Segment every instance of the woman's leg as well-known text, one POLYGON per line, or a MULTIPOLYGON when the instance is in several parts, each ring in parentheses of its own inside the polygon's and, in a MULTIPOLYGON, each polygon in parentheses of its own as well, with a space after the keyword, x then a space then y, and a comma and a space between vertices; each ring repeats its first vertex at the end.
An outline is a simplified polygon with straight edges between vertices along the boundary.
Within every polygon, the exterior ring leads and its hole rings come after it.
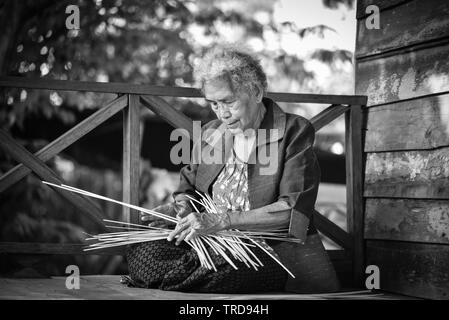
POLYGON ((183 244, 176 246, 171 242, 164 240, 158 240, 132 245, 127 248, 126 256, 127 260, 130 278, 132 279, 132 285, 140 287, 151 288, 159 288, 164 280, 164 277, 171 272, 176 269, 181 262, 183 257, 190 249, 189 245, 183 244))
POLYGON ((218 271, 215 271, 202 267, 196 253, 185 243, 178 246, 165 240, 160 240, 132 246, 127 254, 130 276, 135 284, 140 287, 155 288, 166 290, 190 292, 229 293, 249 293, 283 291, 287 277, 285 270, 263 251, 258 248, 251 249, 262 263, 264 267, 259 267, 258 271, 248 267, 242 262, 232 259, 238 269, 236 270, 221 256, 217 255, 208 247, 209 253, 218 271))
MULTIPOLYGON (((231 258, 238 269, 234 269, 222 256, 217 255, 208 247, 209 255, 213 261, 217 271, 211 270, 201 266, 198 258, 195 252, 191 250, 182 257, 182 261, 169 273, 165 276, 160 288, 164 290, 170 290, 192 292, 215 293, 246 293, 269 292, 279 292, 284 290, 288 274, 282 267, 263 251, 257 247, 252 249, 254 253, 263 264, 257 271, 252 268, 248 268, 244 263, 231 258)), ((227 256, 231 257, 230 252, 227 256)))

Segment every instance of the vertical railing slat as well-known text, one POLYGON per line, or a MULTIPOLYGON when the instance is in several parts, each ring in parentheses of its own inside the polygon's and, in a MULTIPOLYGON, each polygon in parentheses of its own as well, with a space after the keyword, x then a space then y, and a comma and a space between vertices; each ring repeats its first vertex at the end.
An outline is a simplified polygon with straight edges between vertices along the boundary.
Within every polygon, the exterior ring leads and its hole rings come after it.
POLYGON ((354 285, 361 287, 363 286, 364 270, 364 217, 363 194, 363 181, 364 177, 363 162, 362 129, 362 106, 358 105, 353 105, 345 116, 346 130, 345 134, 346 162, 347 210, 347 226, 348 231, 353 237, 354 244, 353 247, 353 265, 354 285))
MULTIPOLYGON (((122 174, 123 180, 123 201, 135 205, 139 205, 139 186, 140 164, 140 104, 138 95, 128 95, 128 107, 124 109, 123 114, 123 170, 122 174)), ((123 207, 123 220, 134 223, 138 223, 139 219, 138 213, 135 210, 123 207)))

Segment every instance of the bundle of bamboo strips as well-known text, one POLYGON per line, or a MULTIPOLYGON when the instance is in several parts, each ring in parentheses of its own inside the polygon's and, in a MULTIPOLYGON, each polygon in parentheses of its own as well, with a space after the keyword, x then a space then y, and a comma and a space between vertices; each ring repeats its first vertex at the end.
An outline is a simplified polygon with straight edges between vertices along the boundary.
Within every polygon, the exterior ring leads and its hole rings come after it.
MULTIPOLYGON (((212 252, 217 255, 221 255, 234 269, 238 269, 230 256, 236 260, 243 262, 249 268, 256 270, 264 265, 250 249, 252 247, 258 247, 273 259, 294 278, 295 276, 271 253, 259 243, 258 239, 268 239, 295 242, 300 241, 289 237, 285 230, 241 231, 233 228, 232 230, 221 231, 215 234, 203 235, 199 235, 185 242, 194 249, 197 254, 200 261, 201 265, 211 270, 217 270, 206 246, 210 247, 212 252)), ((91 235, 86 240, 90 241, 95 240, 96 242, 88 246, 84 251, 94 250, 158 240, 166 239, 172 231, 171 229, 153 227, 137 224, 105 219, 104 221, 113 225, 107 225, 108 228, 126 230, 118 232, 104 233, 96 235, 91 235)), ((44 181, 41 181, 45 184, 58 188, 66 190, 102 200, 112 202, 174 223, 178 222, 176 218, 155 211, 112 199, 80 189, 65 185, 59 185, 44 181)), ((212 214, 218 212, 217 208, 209 195, 204 195, 196 191, 200 197, 200 201, 188 195, 193 208, 199 213, 201 213, 195 203, 203 207, 207 213, 212 214)))

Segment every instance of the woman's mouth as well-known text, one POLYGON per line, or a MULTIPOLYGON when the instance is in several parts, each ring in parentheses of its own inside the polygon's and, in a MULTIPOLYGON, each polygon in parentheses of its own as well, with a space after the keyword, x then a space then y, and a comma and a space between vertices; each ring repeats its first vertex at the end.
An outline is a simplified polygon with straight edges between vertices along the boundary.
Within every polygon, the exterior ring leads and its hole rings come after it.
POLYGON ((236 126, 238 122, 238 120, 235 121, 227 124, 227 126, 232 128, 236 126))

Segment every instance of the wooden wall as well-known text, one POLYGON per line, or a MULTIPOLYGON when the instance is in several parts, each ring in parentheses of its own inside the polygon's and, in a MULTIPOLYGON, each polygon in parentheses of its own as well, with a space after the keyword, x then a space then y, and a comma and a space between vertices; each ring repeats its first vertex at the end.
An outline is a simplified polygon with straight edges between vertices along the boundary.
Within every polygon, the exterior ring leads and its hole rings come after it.
POLYGON ((358 0, 356 58, 356 94, 368 95, 368 105, 364 113, 365 182, 364 186, 366 257, 366 264, 377 264, 381 270, 380 289, 412 296, 441 299, 449 299, 449 0, 443 0, 358 0), (365 24, 365 7, 372 3, 380 8, 380 30, 368 30, 365 24))

